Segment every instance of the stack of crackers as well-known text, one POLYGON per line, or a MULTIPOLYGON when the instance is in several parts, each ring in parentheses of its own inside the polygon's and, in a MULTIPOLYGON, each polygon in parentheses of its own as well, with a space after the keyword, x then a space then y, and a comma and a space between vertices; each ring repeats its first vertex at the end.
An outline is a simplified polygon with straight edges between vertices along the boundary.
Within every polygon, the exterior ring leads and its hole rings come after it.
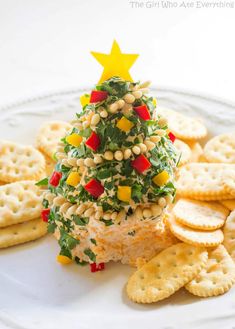
POLYGON ((177 177, 177 193, 175 205, 169 209, 166 218, 166 222, 172 234, 178 239, 179 243, 173 245, 160 253, 149 262, 137 270, 130 278, 127 284, 127 293, 130 299, 139 303, 150 303, 158 301, 170 296, 176 291, 183 287, 194 295, 202 297, 216 296, 227 292, 235 282, 235 142, 235 132, 229 133, 217 136, 208 141, 203 149, 199 141, 207 136, 206 128, 201 121, 187 117, 172 110, 159 108, 158 113, 167 118, 169 127, 177 138, 175 145, 181 155, 177 177))
POLYGON ((55 151, 56 146, 61 138, 71 126, 67 123, 58 121, 59 122, 51 122, 42 126, 38 134, 36 144, 37 149, 32 146, 15 143, 8 141, 0 140, 0 248, 4 248, 37 239, 45 235, 47 231, 47 225, 41 219, 43 192, 39 187, 35 185, 37 181, 51 174, 53 170, 55 163, 52 158, 55 151))

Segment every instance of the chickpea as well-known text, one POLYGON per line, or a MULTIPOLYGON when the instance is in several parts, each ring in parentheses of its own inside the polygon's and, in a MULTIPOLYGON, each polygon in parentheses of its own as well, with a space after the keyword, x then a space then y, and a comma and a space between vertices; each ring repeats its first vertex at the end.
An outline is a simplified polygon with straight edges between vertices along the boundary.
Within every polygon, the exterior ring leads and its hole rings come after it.
POLYGON ((102 217, 102 212, 98 211, 95 213, 95 219, 98 220, 102 217))
POLYGON ((104 213, 103 218, 105 220, 110 220, 111 218, 111 214, 109 213, 104 213))
POLYGON ((156 204, 152 205, 151 206, 151 210, 154 217, 158 217, 162 212, 162 208, 158 205, 156 204))
POLYGON ((138 206, 135 211, 134 214, 135 217, 139 220, 141 220, 143 217, 143 213, 141 207, 138 206))
POLYGON ((139 146, 140 149, 142 153, 148 152, 147 151, 147 147, 144 143, 140 143, 139 146))
POLYGON ((66 199, 64 197, 58 196, 54 198, 53 201, 53 205, 58 206, 62 205, 65 201, 66 203, 66 199))
POLYGON ((118 213, 117 212, 113 212, 111 215, 111 219, 114 220, 117 218, 118 213))
POLYGON ((135 97, 133 96, 134 95, 129 93, 124 96, 124 101, 129 104, 131 104, 135 101, 135 97))
POLYGON ((114 158, 118 161, 122 161, 123 159, 123 155, 122 151, 116 151, 114 154, 114 158))
POLYGON ((150 151, 155 148, 155 143, 154 143, 149 140, 145 140, 144 144, 146 145, 148 151, 150 151))
POLYGON ((67 160, 68 164, 72 166, 76 166, 77 164, 77 159, 75 158, 68 158, 67 160))
POLYGON ((94 166, 94 162, 93 159, 89 158, 86 158, 84 161, 84 165, 88 167, 93 167, 94 166))
POLYGON ((140 99, 142 96, 142 91, 138 90, 137 90, 132 93, 132 94, 136 99, 140 99))
POLYGON ((76 214, 80 215, 85 211, 86 207, 84 204, 80 204, 82 205, 79 205, 76 211, 76 214))
POLYGON ((116 218, 116 222, 118 223, 125 219, 126 215, 126 212, 123 210, 121 210, 118 214, 116 218))
POLYGON ((108 112, 106 110, 102 110, 104 111, 101 111, 100 115, 102 118, 106 118, 108 116, 108 112))
POLYGON ((60 212, 65 213, 66 213, 66 212, 71 205, 71 203, 69 202, 67 202, 63 204, 60 208, 60 212))
POLYGON ((113 160, 113 153, 111 151, 107 151, 104 153, 104 157, 105 159, 110 161, 113 160))
POLYGON ((156 134, 162 137, 165 136, 166 132, 166 130, 160 129, 159 129, 155 131, 156 134))
POLYGON ((132 152, 137 155, 141 153, 141 150, 139 146, 135 146, 132 148, 132 152))
POLYGON ((143 211, 143 214, 144 218, 150 218, 152 216, 152 212, 151 209, 147 208, 146 207, 143 211))
POLYGON ((125 104, 125 101, 121 99, 117 101, 118 107, 120 109, 122 109, 125 104))
POLYGON ((75 212, 77 208, 77 205, 74 205, 72 206, 68 209, 66 213, 66 217, 71 218, 71 217, 75 212))
POLYGON ((85 218, 86 217, 90 217, 94 212, 94 209, 92 208, 88 208, 84 213, 85 218))
POLYGON ((130 149, 126 149, 124 152, 124 159, 129 159, 132 154, 131 150, 130 149))
POLYGON ((54 202, 55 196, 55 195, 49 192, 44 194, 44 198, 48 200, 49 204, 50 203, 54 202))
POLYGON ((100 119, 100 115, 97 113, 95 114, 94 114, 91 120, 91 124, 95 126, 99 123, 100 119))
POLYGON ((164 197, 160 197, 158 201, 159 206, 162 208, 164 208, 166 205, 166 201, 164 197))
POLYGON ((153 143, 158 143, 161 139, 161 137, 159 136, 151 136, 150 139, 153 143))
POLYGON ((125 103, 123 107, 123 111, 128 111, 129 113, 132 109, 132 105, 127 103, 125 103))
POLYGON ((77 160, 77 166, 83 166, 84 164, 84 159, 81 158, 77 160))
POLYGON ((99 164, 103 162, 101 161, 103 161, 101 156, 99 155, 95 155, 94 158, 94 162, 95 164, 99 164))
POLYGON ((118 107, 119 107, 117 102, 113 103, 109 106, 109 111, 112 113, 116 113, 118 109, 118 107))

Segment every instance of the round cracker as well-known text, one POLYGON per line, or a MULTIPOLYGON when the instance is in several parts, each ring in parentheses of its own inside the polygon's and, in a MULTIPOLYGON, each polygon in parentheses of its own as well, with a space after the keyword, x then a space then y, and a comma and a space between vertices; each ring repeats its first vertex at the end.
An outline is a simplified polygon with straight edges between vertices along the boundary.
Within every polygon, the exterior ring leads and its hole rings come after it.
POLYGON ((6 184, 0 187, 0 228, 3 227, 28 221, 39 217, 41 213, 42 209, 42 202, 43 198, 42 196, 42 192, 39 187, 35 185, 36 181, 22 181, 8 184, 6 184))
POLYGON ((216 136, 208 141, 204 148, 204 153, 206 158, 209 162, 230 163, 235 163, 235 133, 233 132, 234 133, 229 133, 223 134, 216 136))
POLYGON ((166 108, 158 108, 158 112, 159 114, 167 119, 169 128, 176 137, 183 140, 189 140, 193 141, 204 138, 207 134, 207 130, 205 126, 198 120, 194 118, 189 117, 170 109, 166 108))
POLYGON ((189 163, 179 169, 178 178, 176 182, 176 186, 178 195, 182 197, 191 198, 199 200, 220 200, 233 199, 234 197, 233 193, 235 193, 235 185, 234 181, 235 175, 235 166, 232 164, 208 163, 189 163))
POLYGON ((128 297, 133 301, 139 303, 153 303, 168 297, 184 286, 187 282, 191 281, 194 276, 198 274, 205 265, 208 257, 207 251, 203 248, 188 245, 184 243, 178 243, 164 250, 134 273, 129 279, 126 288, 128 297))
POLYGON ((191 155, 192 152, 191 152, 190 148, 187 144, 182 141, 178 139, 176 139, 174 143, 174 147, 175 146, 178 153, 180 157, 179 165, 183 165, 189 162, 191 155))
POLYGON ((224 235, 224 241, 223 243, 229 253, 235 262, 235 210, 231 212, 231 213, 228 217, 225 224, 223 231, 224 235))
POLYGON ((9 183, 25 180, 36 180, 40 178, 45 169, 45 160, 43 156, 37 149, 30 145, 25 145, 12 142, 8 141, 4 141, 0 140, 0 180, 4 182, 9 183))
POLYGON ((222 243, 224 238, 223 233, 220 229, 218 229, 214 231, 204 231, 200 230, 192 229, 177 222, 173 215, 169 215, 168 221, 169 227, 173 235, 174 235, 180 240, 186 243, 197 246, 212 247, 218 246, 218 245, 222 243))
POLYGON ((57 145, 60 141, 72 127, 69 123, 62 121, 51 121, 43 124, 40 128, 36 138, 36 144, 37 148, 47 155, 52 158, 56 150, 57 145))
POLYGON ((176 204, 173 210, 174 215, 178 222, 182 224, 196 229, 209 231, 214 230, 223 226, 226 219, 229 214, 228 209, 219 204, 211 202, 211 203, 186 199, 180 199, 176 204))
POLYGON ((235 282, 235 264, 223 245, 219 245, 217 248, 212 250, 208 252, 208 260, 205 267, 202 270, 192 281, 186 284, 185 288, 191 293, 197 296, 202 297, 208 297, 221 295, 228 291, 232 287, 235 282))

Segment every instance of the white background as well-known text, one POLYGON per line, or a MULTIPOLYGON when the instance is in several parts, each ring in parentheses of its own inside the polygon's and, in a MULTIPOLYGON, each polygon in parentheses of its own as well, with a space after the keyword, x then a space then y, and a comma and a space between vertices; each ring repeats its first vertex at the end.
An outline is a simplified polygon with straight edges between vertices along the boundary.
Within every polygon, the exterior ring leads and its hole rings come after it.
POLYGON ((89 54, 90 50, 109 52, 113 39, 116 38, 124 52, 132 52, 141 54, 131 72, 134 79, 150 79, 156 87, 172 87, 212 95, 234 101, 235 51, 234 43, 235 25, 235 9, 184 9, 132 8, 129 0, 4 0, 0 0, 0 106, 31 96, 58 90, 91 86, 98 81, 102 68, 89 54))

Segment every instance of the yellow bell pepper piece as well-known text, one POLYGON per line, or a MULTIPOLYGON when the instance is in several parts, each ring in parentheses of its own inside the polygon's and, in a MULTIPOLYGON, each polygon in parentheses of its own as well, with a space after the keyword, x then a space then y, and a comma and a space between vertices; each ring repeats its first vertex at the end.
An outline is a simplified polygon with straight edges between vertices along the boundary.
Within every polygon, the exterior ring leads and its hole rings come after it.
POLYGON ((163 170, 162 172, 153 177, 153 179, 152 179, 155 184, 159 186, 162 186, 166 184, 170 177, 167 171, 163 170))
POLYGON ((66 142, 71 145, 76 147, 79 146, 82 141, 82 136, 79 135, 75 133, 72 133, 72 134, 66 137, 66 142))
POLYGON ((125 202, 129 202, 131 199, 131 187, 127 186, 118 186, 118 190, 117 195, 118 199, 125 202))
POLYGON ((80 176, 78 172, 71 172, 67 178, 66 182, 67 184, 72 186, 75 187, 77 186, 80 181, 81 177, 80 179, 80 176))
POLYGON ((84 95, 80 96, 80 102, 82 106, 83 107, 88 104, 89 104, 90 100, 90 95, 86 94, 82 94, 84 95))
POLYGON ((57 255, 57 262, 63 265, 66 265, 71 263, 72 261, 73 260, 68 257, 63 255, 57 255))
POLYGON ((116 126, 121 130, 125 132, 129 132, 134 125, 134 124, 125 117, 124 116, 117 122, 116 126))
POLYGON ((156 108, 157 105, 157 101, 156 98, 153 98, 153 104, 156 108))

